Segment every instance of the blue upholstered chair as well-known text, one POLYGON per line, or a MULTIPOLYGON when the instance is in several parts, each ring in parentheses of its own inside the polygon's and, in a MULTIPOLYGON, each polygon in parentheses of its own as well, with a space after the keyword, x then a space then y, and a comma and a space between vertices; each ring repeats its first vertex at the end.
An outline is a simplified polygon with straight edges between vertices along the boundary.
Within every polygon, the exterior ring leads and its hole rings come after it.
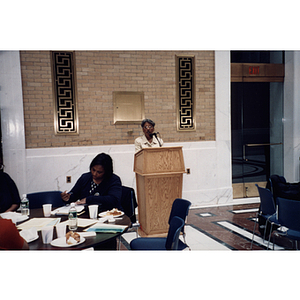
POLYGON ((46 191, 42 192, 38 192, 32 193, 27 194, 27 198, 29 199, 29 208, 31 209, 38 208, 42 208, 43 203, 44 204, 52 204, 52 207, 60 207, 65 205, 65 203, 61 198, 61 191, 46 191))
MULTIPOLYGON (((133 231, 135 232, 137 237, 138 237, 138 233, 137 231, 140 226, 140 225, 137 221, 135 210, 137 206, 136 196, 135 195, 135 191, 132 187, 122 186, 122 190, 121 205, 125 214, 131 219, 131 224, 127 231, 127 232, 131 232, 133 231)), ((121 241, 121 235, 118 239, 118 248, 120 251, 121 241)))
MULTIPOLYGON (((191 207, 191 202, 187 200, 179 198, 178 198, 174 200, 171 210, 168 223, 170 224, 170 222, 174 216, 175 216, 179 217, 185 221, 187 216, 188 216, 190 205, 191 207)), ((178 250, 182 250, 186 248, 187 246, 185 238, 185 227, 183 226, 181 231, 183 234, 184 244, 179 238, 178 246, 178 250)))
POLYGON ((146 237, 136 238, 132 240, 130 244, 130 248, 133 250, 179 250, 178 247, 179 236, 183 226, 184 226, 184 220, 176 216, 175 216, 171 219, 167 237, 146 237))
POLYGON ((277 198, 278 212, 278 220, 281 226, 281 230, 276 230, 276 231, 279 235, 284 236, 291 240, 294 240, 296 245, 296 249, 298 250, 298 241, 300 241, 300 201, 296 200, 287 199, 279 197, 277 198))
MULTIPOLYGON (((260 187, 256 184, 257 189, 258 189, 260 200, 260 205, 259 210, 257 214, 257 218, 261 218, 264 224, 260 225, 260 229, 263 229, 263 240, 265 240, 267 233, 269 237, 269 243, 274 224, 279 225, 276 214, 276 209, 272 193, 268 189, 260 187)), ((252 250, 253 241, 257 222, 255 222, 253 232, 251 244, 251 248, 252 250)))

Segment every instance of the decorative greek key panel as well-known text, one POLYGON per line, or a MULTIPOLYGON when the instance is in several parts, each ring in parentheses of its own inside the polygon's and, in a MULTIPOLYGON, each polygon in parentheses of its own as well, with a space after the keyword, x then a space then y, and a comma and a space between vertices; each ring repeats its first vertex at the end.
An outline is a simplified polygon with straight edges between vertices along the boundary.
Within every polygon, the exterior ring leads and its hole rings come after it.
POLYGON ((194 99, 194 57, 185 57, 177 56, 176 59, 177 86, 177 130, 182 131, 191 131, 196 129, 194 117, 195 106, 194 99))
POLYGON ((76 93, 75 83, 76 81, 75 75, 74 58, 74 52, 52 52, 53 80, 54 104, 55 110, 54 114, 55 118, 54 122, 55 132, 57 134, 78 134, 78 123, 76 93))

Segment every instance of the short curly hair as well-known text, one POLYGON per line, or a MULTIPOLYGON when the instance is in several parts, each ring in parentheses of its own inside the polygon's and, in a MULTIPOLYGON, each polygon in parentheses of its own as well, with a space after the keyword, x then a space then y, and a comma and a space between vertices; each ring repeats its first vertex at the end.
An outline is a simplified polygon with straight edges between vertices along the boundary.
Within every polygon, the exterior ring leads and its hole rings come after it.
POLYGON ((143 128, 145 123, 147 122, 153 126, 154 127, 155 126, 155 122, 150 119, 144 119, 141 123, 141 127, 143 128))

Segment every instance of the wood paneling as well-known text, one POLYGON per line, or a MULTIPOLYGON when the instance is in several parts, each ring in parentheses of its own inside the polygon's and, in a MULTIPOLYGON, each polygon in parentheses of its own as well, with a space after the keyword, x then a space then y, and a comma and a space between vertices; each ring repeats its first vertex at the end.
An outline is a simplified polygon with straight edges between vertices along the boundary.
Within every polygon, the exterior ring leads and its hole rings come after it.
POLYGON ((147 151, 141 151, 135 154, 136 159, 135 160, 134 171, 139 174, 149 175, 154 174, 160 174, 172 172, 172 173, 177 172, 181 173, 185 172, 184 165, 184 161, 182 152, 181 147, 161 147, 159 148, 148 148, 147 151))

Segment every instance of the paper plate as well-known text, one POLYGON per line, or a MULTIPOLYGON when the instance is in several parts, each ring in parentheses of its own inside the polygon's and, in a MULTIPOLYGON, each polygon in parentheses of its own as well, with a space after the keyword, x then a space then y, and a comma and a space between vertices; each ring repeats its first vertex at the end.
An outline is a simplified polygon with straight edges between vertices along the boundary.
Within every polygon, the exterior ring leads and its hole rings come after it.
POLYGON ((116 218, 120 217, 124 215, 124 212, 120 211, 117 211, 121 214, 117 215, 115 215, 107 214, 111 211, 107 211, 99 213, 99 216, 102 217, 112 216, 112 217, 116 218))
POLYGON ((67 244, 66 241, 66 237, 61 237, 63 238, 58 238, 54 240, 50 243, 52 246, 59 247, 69 247, 76 246, 83 243, 85 240, 85 238, 84 237, 80 237, 80 241, 78 243, 74 244, 67 244))

